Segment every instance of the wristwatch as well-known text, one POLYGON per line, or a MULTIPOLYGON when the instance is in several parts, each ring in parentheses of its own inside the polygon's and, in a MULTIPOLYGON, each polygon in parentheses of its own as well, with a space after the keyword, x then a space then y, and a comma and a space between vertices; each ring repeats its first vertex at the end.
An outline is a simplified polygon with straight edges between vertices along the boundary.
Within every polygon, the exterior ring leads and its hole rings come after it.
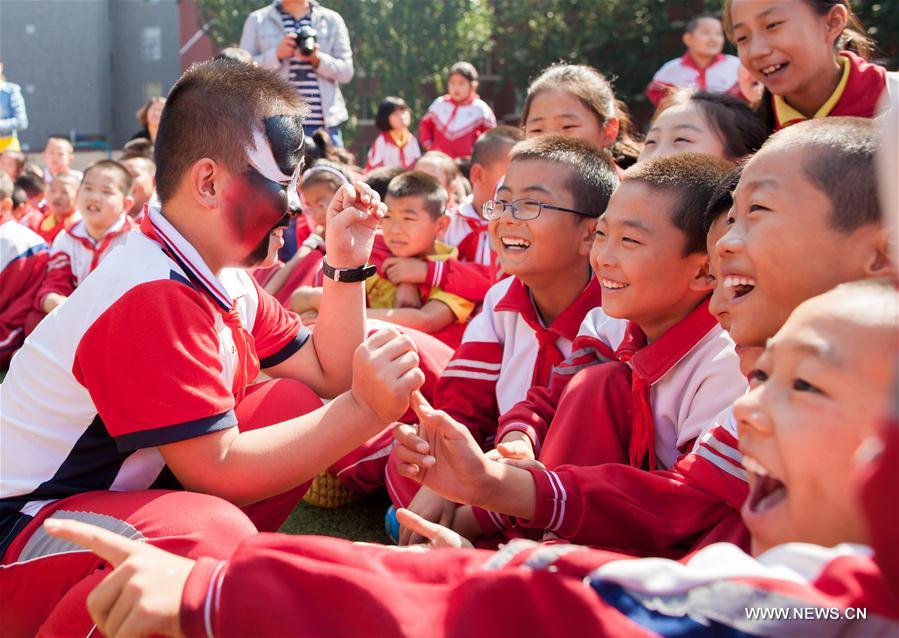
POLYGON ((335 268, 329 265, 326 259, 322 261, 322 271, 325 276, 337 282, 347 282, 347 283, 364 281, 375 274, 377 270, 375 265, 367 265, 355 268, 335 268))

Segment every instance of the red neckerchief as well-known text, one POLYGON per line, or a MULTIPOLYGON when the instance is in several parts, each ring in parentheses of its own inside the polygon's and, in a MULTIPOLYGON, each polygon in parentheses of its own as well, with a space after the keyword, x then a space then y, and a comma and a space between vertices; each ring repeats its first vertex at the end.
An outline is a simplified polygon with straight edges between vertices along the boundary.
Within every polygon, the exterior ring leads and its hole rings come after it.
POLYGON ((441 133, 445 136, 450 125, 454 120, 457 114, 459 107, 472 104, 474 100, 479 97, 476 93, 472 92, 470 96, 461 102, 455 102, 449 94, 445 95, 443 99, 453 103, 453 109, 445 125, 441 129, 441 133))
POLYGON ((595 277, 591 277, 588 284, 577 298, 559 314, 550 326, 543 326, 528 288, 518 278, 514 278, 507 292, 495 307, 495 311, 509 311, 518 313, 526 324, 535 331, 538 344, 537 356, 531 383, 532 386, 547 387, 554 369, 566 359, 556 343, 561 338, 573 341, 586 314, 592 309, 601 305, 601 289, 595 277))
POLYGON ((241 321, 235 303, 232 299, 230 308, 225 307, 219 297, 210 293, 209 284, 205 282, 202 274, 195 271, 173 243, 153 224, 148 213, 142 220, 140 229, 143 234, 157 243, 160 247, 182 270, 194 283, 196 289, 202 291, 208 299, 211 306, 219 312, 225 324, 231 331, 237 359, 232 385, 232 391, 237 405, 243 399, 247 385, 257 377, 262 369, 256 352, 254 337, 246 330, 241 321))
POLYGON ((478 212, 470 202, 468 202, 475 214, 475 218, 461 213, 464 209, 464 205, 459 207, 458 212, 458 216, 462 218, 473 232, 479 232, 487 230, 488 226, 487 222, 478 215, 478 212))
MULTIPOLYGON (((850 67, 849 76, 844 90, 837 103, 827 116, 851 116, 867 118, 872 118, 876 115, 879 99, 886 87, 887 78, 885 69, 878 65, 869 63, 857 55, 849 51, 841 51, 839 55, 850 59, 850 67)), ((773 106, 773 95, 771 95, 773 113, 774 111, 776 129, 780 129, 803 120, 794 120, 782 123, 777 118, 777 111, 773 106)))
POLYGON ((658 382, 702 340, 718 322, 709 311, 710 298, 706 298, 683 319, 669 329, 655 342, 647 345, 645 335, 635 323, 629 322, 624 338, 615 353, 617 359, 629 365, 632 379, 633 417, 632 430, 628 453, 630 466, 656 468, 654 420, 650 395, 651 386, 658 382))
POLYGON ((702 90, 706 90, 706 71, 726 57, 720 53, 716 55, 708 65, 704 68, 700 66, 689 52, 686 52, 681 59, 682 64, 697 71, 699 75, 698 82, 698 88, 702 90))
POLYGON ((77 224, 67 231, 70 236, 77 241, 92 253, 92 257, 89 268, 89 273, 93 271, 97 266, 102 255, 112 241, 119 236, 136 229, 136 225, 126 216, 120 228, 107 232, 99 242, 95 243, 89 238, 76 235, 72 232, 76 229, 77 224))

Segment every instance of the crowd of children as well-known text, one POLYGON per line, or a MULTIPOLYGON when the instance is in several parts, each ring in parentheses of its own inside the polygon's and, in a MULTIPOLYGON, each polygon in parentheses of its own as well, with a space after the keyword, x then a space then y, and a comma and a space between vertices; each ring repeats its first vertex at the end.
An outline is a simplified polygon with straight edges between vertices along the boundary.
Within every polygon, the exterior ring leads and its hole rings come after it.
POLYGON ((471 64, 459 61, 447 73, 447 94, 434 101, 413 135, 411 108, 398 96, 382 101, 364 170, 323 133, 309 139, 302 126, 309 110, 291 86, 249 62, 221 59, 191 67, 170 91, 152 141, 131 141, 118 161, 98 160, 77 174, 69 141, 51 137, 38 168, 18 151, 6 151, 0 165, 0 363, 10 369, 0 388, 0 634, 7 635, 255 635, 732 635, 891 634, 899 630, 899 511, 894 507, 899 430, 894 413, 899 302, 894 249, 899 210, 895 195, 899 77, 866 60, 871 46, 845 0, 726 0, 721 18, 699 15, 685 29, 686 54, 661 68, 646 90, 657 110, 641 136, 605 75, 588 65, 555 64, 541 71, 526 89, 519 126, 498 126, 471 64), (381 488, 390 496, 386 531, 403 550, 273 533, 303 497, 318 505, 336 506, 381 488), (727 36, 738 56, 721 54, 727 36))

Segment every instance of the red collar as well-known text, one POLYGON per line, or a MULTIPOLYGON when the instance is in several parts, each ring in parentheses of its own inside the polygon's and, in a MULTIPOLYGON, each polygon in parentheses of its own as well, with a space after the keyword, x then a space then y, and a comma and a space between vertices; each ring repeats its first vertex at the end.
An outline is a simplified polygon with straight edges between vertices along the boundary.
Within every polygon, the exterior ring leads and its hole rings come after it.
POLYGON ((150 239, 158 243, 164 252, 181 267, 184 272, 200 289, 204 291, 226 312, 231 310, 233 306, 233 299, 224 286, 209 268, 195 249, 162 214, 161 209, 158 205, 148 207, 140 226, 141 232, 150 239))
POLYGON ((495 306, 495 310, 517 312, 527 324, 537 331, 538 328, 549 330, 571 341, 575 338, 586 314, 592 309, 601 305, 601 289, 595 277, 591 277, 590 281, 578 297, 556 317, 552 324, 544 328, 539 317, 528 287, 521 282, 517 277, 513 277, 512 282, 506 293, 495 306))
POLYGON ((457 107, 472 104, 475 100, 479 98, 478 94, 476 92, 472 92, 466 99, 461 102, 457 102, 448 94, 443 95, 443 100, 449 102, 457 107))
POLYGON ((702 74, 710 68, 721 61, 725 58, 724 54, 720 53, 715 56, 707 67, 702 67, 700 66, 689 52, 685 52, 679 61, 684 65, 694 69, 702 74))
POLYGON ((830 113, 831 116, 853 116, 871 118, 875 115, 879 99, 886 86, 886 71, 883 67, 868 62, 852 52, 844 51, 839 54, 850 59, 850 71, 846 86, 839 100, 830 113))
POLYGON ((629 322, 626 335, 616 353, 620 359, 627 360, 628 353, 632 352, 629 358, 629 362, 633 369, 650 385, 657 382, 690 352, 714 328, 718 325, 716 319, 709 311, 710 296, 708 297, 679 322, 670 328, 656 342, 646 345, 645 336, 636 324, 629 322))

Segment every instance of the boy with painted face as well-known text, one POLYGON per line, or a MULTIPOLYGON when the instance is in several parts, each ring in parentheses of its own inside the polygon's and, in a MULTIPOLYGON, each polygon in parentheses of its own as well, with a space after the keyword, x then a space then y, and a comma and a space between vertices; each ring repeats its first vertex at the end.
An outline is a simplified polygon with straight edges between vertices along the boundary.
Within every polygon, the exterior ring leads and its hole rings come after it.
POLYGON ((314 335, 256 284, 243 269, 265 260, 272 235, 286 228, 301 164, 304 105, 288 83, 256 67, 223 60, 194 66, 172 87, 156 139, 158 205, 149 208, 139 233, 105 259, 60 308, 41 323, 16 358, 0 389, 2 454, 0 465, 0 520, 4 573, 17 572, 32 584, 3 594, 2 618, 16 624, 12 633, 32 634, 51 614, 64 623, 81 613, 98 564, 41 541, 41 521, 52 516, 97 520, 186 554, 208 551, 218 555, 257 529, 274 531, 292 510, 314 475, 407 411, 409 394, 423 382, 412 344, 392 330, 380 331, 363 342, 365 266, 384 206, 365 184, 345 184, 328 207, 325 296, 314 335), (262 368, 275 380, 252 385, 262 368), (334 399, 323 407, 320 396, 334 399))
MULTIPOLYGON (((762 347, 797 304, 839 283, 890 274, 873 166, 876 135, 872 122, 856 118, 830 118, 796 125, 774 135, 743 169, 727 233, 716 243, 721 272, 717 282, 726 288, 716 314, 726 313, 730 332, 742 352, 744 370, 751 369, 752 348, 762 347), (821 257, 839 253, 840 260, 821 257)), ((514 509, 506 509, 522 526, 543 529, 552 521, 559 535, 601 547, 611 547, 656 554, 661 551, 678 553, 723 538, 739 538, 739 532, 732 523, 747 492, 732 413, 725 413, 670 470, 645 472, 616 463, 593 467, 562 466, 551 471, 505 467, 480 457, 466 493, 488 495, 499 471, 505 480, 520 481, 528 497, 514 509), (536 499, 538 484, 542 493, 557 494, 552 498, 536 499)), ((418 438, 401 426, 396 433, 410 453, 406 458, 417 467, 422 459, 418 438)), ((438 479, 430 468, 424 474, 423 483, 429 486, 438 479)), ((550 419, 558 402, 548 401, 546 416, 550 419)), ((465 482, 456 471, 447 486, 465 482)), ((413 466, 407 476, 421 476, 413 466)), ((459 490, 449 498, 464 498, 459 490)))
MULTIPOLYGON (((683 563, 655 558, 635 559, 573 545, 540 545, 518 539, 497 552, 465 550, 399 553, 375 546, 355 546, 341 540, 290 536, 261 536, 245 541, 229 559, 190 561, 98 529, 71 522, 50 521, 55 534, 92 549, 118 568, 93 593, 88 606, 98 628, 110 637, 158 633, 192 636, 225 633, 281 636, 287 627, 296 635, 371 633, 373 620, 400 635, 462 635, 490 629, 501 635, 701 636, 706 635, 892 635, 899 627, 899 603, 865 544, 864 520, 852 489, 853 462, 860 444, 879 425, 891 396, 898 299, 890 284, 864 282, 845 285, 800 305, 770 343, 753 373, 752 390, 734 405, 754 492, 743 513, 754 535, 752 556, 727 543, 712 544, 683 563), (367 595, 354 598, 354 614, 345 613, 345 596, 362 588, 367 595)), ((400 516, 430 539, 433 547, 459 546, 459 538, 404 512, 400 516)), ((891 437, 881 460, 873 463, 881 490, 895 478, 881 470, 899 451, 899 437, 891 437)), ((426 406, 415 405, 424 422, 442 421, 436 435, 453 445, 457 430, 426 406)))

